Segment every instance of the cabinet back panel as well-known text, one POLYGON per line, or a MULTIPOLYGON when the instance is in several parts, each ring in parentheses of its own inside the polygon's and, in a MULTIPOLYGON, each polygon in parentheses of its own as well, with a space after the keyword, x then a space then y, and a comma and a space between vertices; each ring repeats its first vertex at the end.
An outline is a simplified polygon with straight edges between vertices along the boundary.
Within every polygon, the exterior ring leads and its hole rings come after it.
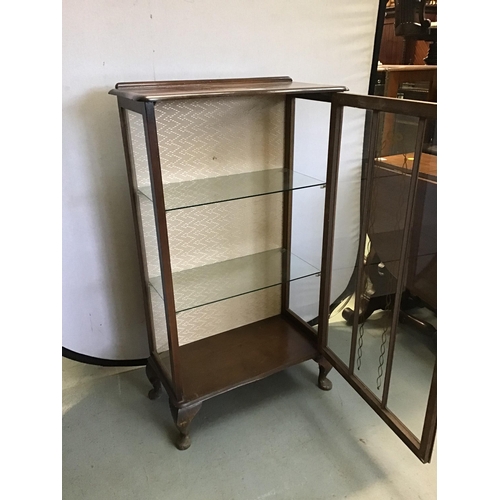
POLYGON ((235 174, 267 169, 283 167, 284 135, 284 96, 256 96, 254 97, 189 99, 180 101, 160 102, 155 107, 162 173, 164 183, 176 182, 235 174))
POLYGON ((177 321, 179 344, 184 345, 229 330, 280 314, 281 296, 281 285, 273 287, 211 304, 186 311, 177 314, 177 321))
POLYGON ((236 258, 282 247, 282 193, 244 199, 169 212, 167 218, 172 268, 173 272, 236 258))

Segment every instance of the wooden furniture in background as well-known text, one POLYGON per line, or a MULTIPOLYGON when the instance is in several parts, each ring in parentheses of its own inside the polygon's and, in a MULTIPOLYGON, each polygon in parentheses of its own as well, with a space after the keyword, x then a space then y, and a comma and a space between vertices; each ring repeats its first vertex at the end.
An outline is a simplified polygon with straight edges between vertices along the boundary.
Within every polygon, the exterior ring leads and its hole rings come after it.
POLYGON ((407 83, 428 82, 429 88, 427 100, 433 102, 437 102, 437 66, 427 65, 379 65, 377 69, 380 79, 384 81, 384 88, 383 95, 387 97, 397 97, 400 88, 402 84, 407 83))
MULTIPOLYGON (((404 98, 404 93, 403 86, 410 84, 422 84, 420 95, 418 100, 426 100, 432 102, 437 102, 437 66, 419 65, 379 65, 377 69, 380 82, 383 82, 383 89, 377 93, 386 97, 399 98, 404 98)), ((386 113, 384 117, 384 122, 382 136, 382 144, 381 155, 390 155, 392 152, 393 138, 396 122, 396 115, 391 113, 386 113)), ((428 140, 431 133, 429 129, 426 134, 428 140)))
MULTIPOLYGON (((383 65, 425 65, 424 59, 427 57, 429 50, 429 42, 424 40, 418 40, 396 35, 395 28, 395 8, 394 1, 387 1, 380 49, 378 59, 383 65)), ((425 17, 432 22, 437 22, 437 1, 432 2, 427 2, 425 17)))
MULTIPOLYGON (((408 153, 375 158, 372 191, 370 198, 369 221, 367 225, 367 235, 370 240, 370 250, 364 265, 364 272, 367 279, 360 304, 359 313, 359 324, 365 323, 376 310, 394 309, 401 261, 400 257, 405 230, 404 217, 409 201, 410 186, 414 164, 415 153, 408 153)), ((437 155, 421 153, 414 203, 413 216, 408 238, 409 246, 406 268, 403 278, 404 288, 400 306, 399 320, 412 324, 435 337, 436 329, 428 323, 418 319, 412 315, 412 310, 423 305, 437 313, 437 155)), ((344 308, 342 315, 349 325, 353 324, 354 312, 352 308, 344 308)))
MULTIPOLYGON (((437 311, 437 165, 437 155, 422 153, 418 178, 413 224, 411 229, 409 262, 405 288, 414 296, 420 299, 432 310, 437 311)), ((376 162, 377 195, 373 199, 372 211, 374 223, 370 228, 369 235, 373 247, 381 261, 393 277, 397 276, 398 257, 397 253, 400 248, 403 228, 397 227, 397 220, 401 218, 400 212, 406 208, 406 202, 399 206, 401 193, 407 193, 413 168, 414 154, 409 153, 378 158, 376 162), (393 231, 387 232, 386 227, 393 227, 393 231), (399 175, 390 175, 392 172, 399 175)), ((386 290, 387 293, 394 293, 395 287, 391 290, 386 290)))

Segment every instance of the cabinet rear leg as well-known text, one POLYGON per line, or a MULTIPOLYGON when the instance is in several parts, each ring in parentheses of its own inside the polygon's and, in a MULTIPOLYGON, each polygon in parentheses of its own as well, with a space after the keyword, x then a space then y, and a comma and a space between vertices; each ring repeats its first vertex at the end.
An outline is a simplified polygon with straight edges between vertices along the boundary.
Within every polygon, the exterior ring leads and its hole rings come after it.
POLYGON ((148 394, 149 399, 154 400, 159 398, 161 391, 161 383, 159 378, 149 362, 148 362, 146 366, 146 374, 148 379, 151 383, 153 387, 148 394))
POLYGON ((180 434, 178 441, 176 443, 176 447, 180 450, 185 450, 189 448, 191 444, 191 440, 189 434, 190 425, 193 419, 201 408, 201 402, 194 405, 182 408, 176 408, 170 400, 170 409, 175 423, 180 434))
POLYGON ((318 387, 323 390, 328 391, 332 389, 332 382, 326 377, 330 371, 332 367, 322 356, 316 360, 319 366, 318 387))

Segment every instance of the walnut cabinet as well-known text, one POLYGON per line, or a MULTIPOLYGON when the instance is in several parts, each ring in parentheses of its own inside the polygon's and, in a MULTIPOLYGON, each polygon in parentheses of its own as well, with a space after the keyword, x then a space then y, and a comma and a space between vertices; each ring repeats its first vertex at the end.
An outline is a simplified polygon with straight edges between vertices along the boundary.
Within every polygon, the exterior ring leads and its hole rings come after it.
MULTIPOLYGON (((150 355, 145 372, 151 383, 150 399, 158 398, 163 388, 168 395, 172 414, 179 432, 178 449, 190 447, 190 425, 203 401, 307 360, 316 360, 319 369, 318 388, 328 391, 332 386, 326 375, 334 366, 423 462, 429 461, 435 432, 435 379, 430 391, 423 434, 419 439, 356 376, 353 369, 337 355, 328 342, 332 305, 331 288, 338 178, 344 107, 371 109, 371 113, 398 112, 420 116, 423 121, 435 114, 435 108, 413 106, 390 99, 350 95, 344 86, 297 83, 286 77, 240 79, 118 83, 110 93, 117 96, 140 263, 150 355), (298 99, 320 101, 331 108, 324 176, 316 176, 294 167, 295 104, 298 99), (315 263, 294 252, 292 241, 292 214, 294 193, 304 190, 320 193, 324 202, 321 256, 315 263), (291 289, 307 279, 317 287, 317 317, 306 321, 290 307, 291 289)), ((362 251, 353 270, 356 301, 363 295, 362 251)), ((382 121, 375 118, 366 129, 372 135, 382 121)), ((363 184, 374 162, 369 160, 364 167, 363 184)), ((361 220, 360 246, 367 231, 361 220)), ((375 156, 368 137, 368 156, 375 156)), ((357 336, 358 323, 352 329, 353 338, 357 336)), ((418 160, 413 168, 418 172, 418 160)))

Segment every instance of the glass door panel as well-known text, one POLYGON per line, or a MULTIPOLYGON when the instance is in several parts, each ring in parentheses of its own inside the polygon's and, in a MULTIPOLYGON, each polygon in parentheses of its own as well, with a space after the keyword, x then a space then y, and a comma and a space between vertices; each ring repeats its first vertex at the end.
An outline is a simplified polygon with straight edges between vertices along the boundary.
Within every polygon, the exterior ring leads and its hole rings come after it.
POLYGON ((362 216, 359 231, 358 256, 346 291, 339 296, 337 291, 330 296, 331 309, 325 355, 358 392, 403 440, 422 461, 429 462, 435 433, 435 379, 437 326, 436 275, 437 258, 436 235, 437 149, 434 120, 425 120, 401 114, 368 111, 361 175, 362 216))

